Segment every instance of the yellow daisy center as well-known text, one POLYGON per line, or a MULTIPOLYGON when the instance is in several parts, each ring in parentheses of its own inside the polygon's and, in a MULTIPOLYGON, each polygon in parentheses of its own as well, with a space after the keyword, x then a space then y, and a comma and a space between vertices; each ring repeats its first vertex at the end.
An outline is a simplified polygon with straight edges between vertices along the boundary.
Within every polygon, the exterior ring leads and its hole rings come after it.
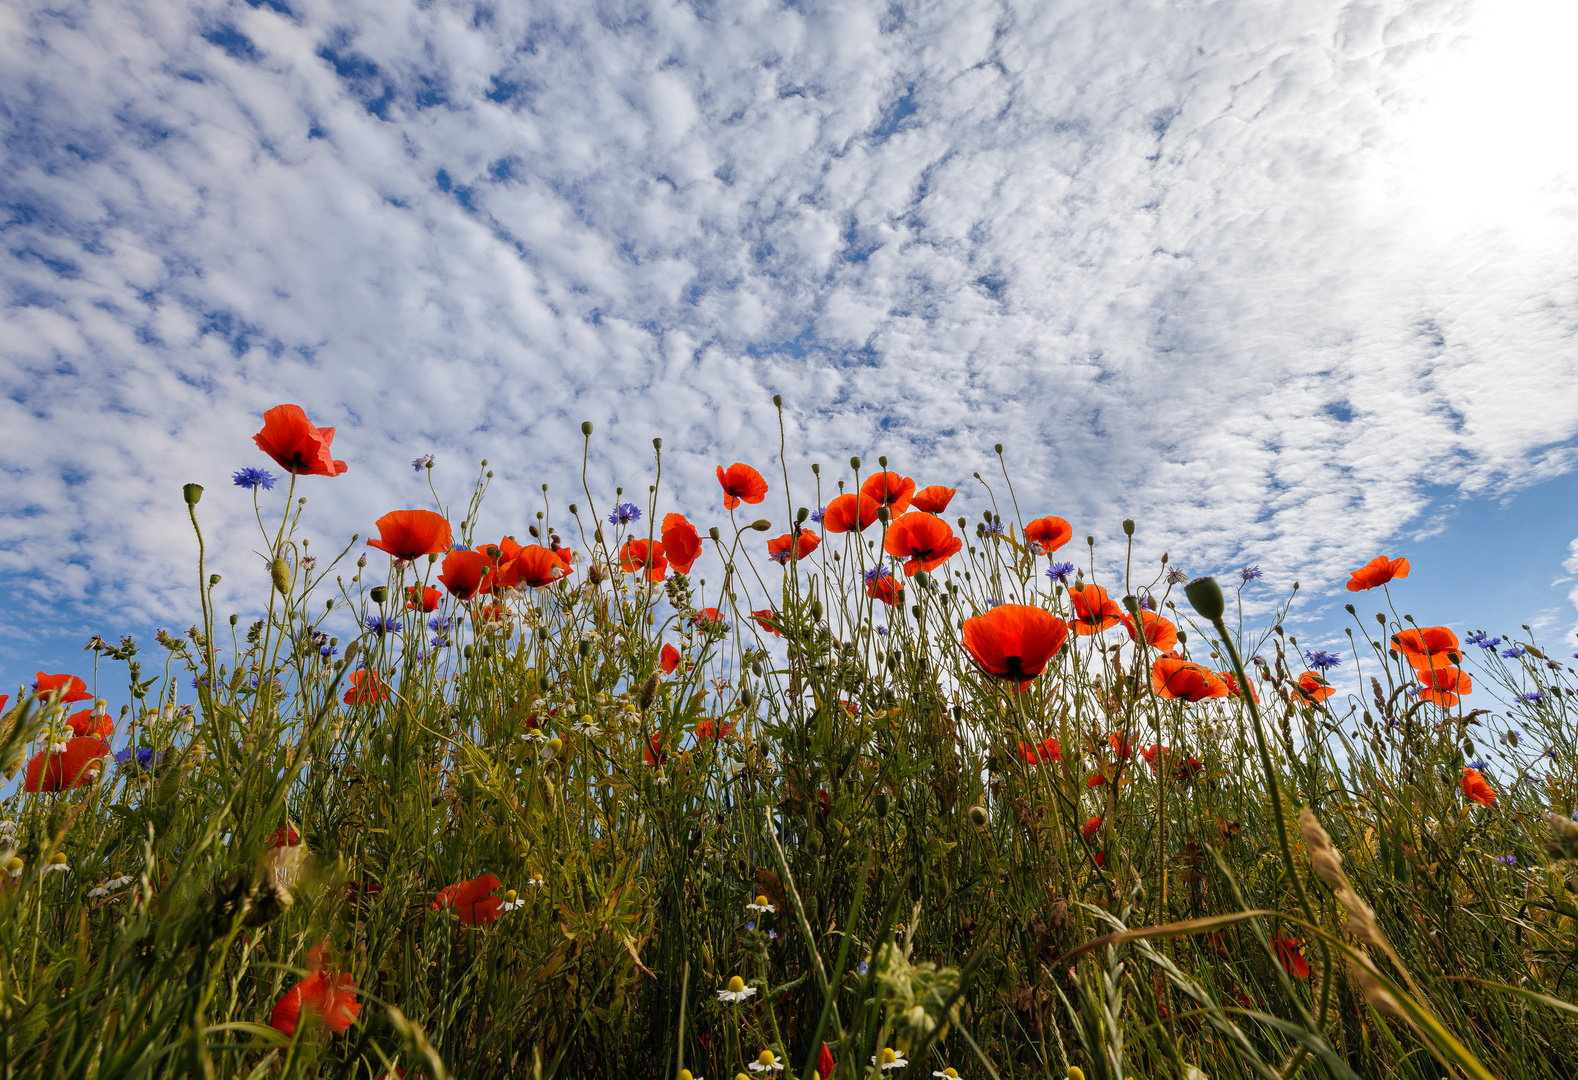
POLYGON ((518 894, 516 890, 511 889, 506 892, 505 897, 505 902, 512 904, 516 901, 518 894))
POLYGON ((774 1053, 770 1050, 763 1050, 758 1057, 758 1063, 765 1067, 770 1067, 774 1065, 776 1061, 774 1053))
POLYGON ((758 895, 755 899, 756 906, 761 907, 769 906, 767 897, 764 895, 758 895))
POLYGON ((884 1048, 881 1053, 881 1062, 884 1064, 890 1064, 896 1061, 896 1052, 891 1048, 884 1048))
POLYGON ((960 1076, 952 1066, 944 1068, 943 1075, 950 1078, 957 1078, 960 1076))
POLYGON ((744 989, 744 985, 743 980, 740 976, 736 975, 729 980, 728 987, 728 991, 732 993, 741 993, 744 989))
POLYGON ((694 1080, 693 1074, 687 1069, 681 1069, 679 1076, 679 1080, 694 1080))
POLYGON ((68 862, 68 858, 64 852, 56 852, 51 858, 51 863, 55 865, 63 865, 68 862))

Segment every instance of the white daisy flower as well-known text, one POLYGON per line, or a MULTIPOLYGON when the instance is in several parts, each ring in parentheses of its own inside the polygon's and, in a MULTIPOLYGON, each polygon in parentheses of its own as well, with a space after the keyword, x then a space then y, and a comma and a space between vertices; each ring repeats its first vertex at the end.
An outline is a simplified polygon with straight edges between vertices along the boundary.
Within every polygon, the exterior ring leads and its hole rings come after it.
POLYGON ((755 994, 757 987, 747 987, 740 976, 736 975, 729 980, 726 989, 717 992, 720 1001, 729 1002, 737 1002, 746 1000, 755 994))
POLYGON ((908 1059, 891 1048, 883 1048, 879 1054, 873 1056, 871 1060, 873 1064, 879 1064, 883 1070, 903 1068, 908 1065, 908 1059))
POLYGON ((527 887, 545 887, 545 880, 538 874, 532 873, 529 877, 527 883, 527 887))
POLYGON ((958 1080, 959 1076, 958 1072, 951 1066, 939 1071, 934 1071, 932 1075, 938 1078, 947 1078, 947 1080, 958 1080))
POLYGON ((509 889, 505 894, 503 903, 500 908, 506 912, 512 911, 521 908, 525 906, 524 901, 520 899, 517 891, 513 889, 509 889))
POLYGON ((755 1061, 749 1063, 748 1067, 752 1072, 766 1073, 774 1071, 783 1071, 784 1067, 782 1063, 778 1062, 773 1051, 769 1050, 763 1050, 755 1061))
POLYGON ((541 761, 547 762, 556 759, 561 753, 563 749, 563 740, 556 737, 547 741, 539 750, 539 757, 541 761))
POLYGON ((15 834, 18 827, 16 822, 9 819, 0 821, 0 835, 10 836, 15 834))
POLYGON ((746 910, 769 913, 775 913, 776 909, 768 900, 765 895, 758 895, 753 903, 746 904, 746 910))
POLYGON ((669 784, 669 778, 660 771, 653 779, 653 783, 660 786, 669 784))
POLYGON ((67 872, 70 868, 68 864, 67 856, 62 852, 58 852, 52 856, 50 862, 42 869, 41 873, 60 872, 67 872))
POLYGON ((63 753, 67 750, 67 745, 65 741, 53 741, 50 748, 52 753, 63 753))
POLYGON ((25 866, 24 861, 19 857, 13 857, 6 863, 6 869, 10 877, 14 879, 20 877, 25 866))

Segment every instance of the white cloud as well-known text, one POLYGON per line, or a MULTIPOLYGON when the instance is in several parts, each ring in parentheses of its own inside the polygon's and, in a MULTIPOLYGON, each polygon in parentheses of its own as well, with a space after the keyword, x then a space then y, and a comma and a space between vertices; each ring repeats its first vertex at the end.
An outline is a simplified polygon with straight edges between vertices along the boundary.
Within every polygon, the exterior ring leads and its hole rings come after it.
MULTIPOLYGON (((1024 508, 1057 512, 1104 539, 1126 513, 1140 519, 1145 552, 1201 569, 1244 555, 1281 581, 1328 582, 1374 552, 1425 508, 1424 484, 1490 491, 1567 469, 1578 418, 1574 229, 1558 190, 1535 230, 1439 228, 1439 200, 1410 200, 1422 165, 1410 127, 1476 31, 1471 3, 1127 5, 926 3, 897 13, 886 5, 270 3, 12 4, 0 37, 4 313, 0 567, 28 620, 181 617, 191 573, 178 484, 201 478, 217 534, 238 537, 247 510, 225 476, 260 459, 247 440, 263 408, 289 399, 338 431, 350 476, 309 486, 323 533, 365 532, 378 512, 423 498, 408 460, 433 448, 456 484, 485 455, 500 472, 489 529, 518 529, 544 481, 570 500, 579 489, 580 419, 597 421, 593 483, 643 489, 654 434, 665 437, 665 484, 697 515, 713 512, 712 464, 739 459, 767 467, 778 447, 771 393, 787 397, 791 466, 883 453, 925 482, 959 483, 996 471, 990 444, 1004 441, 1024 508)), ((219 557, 237 588, 261 577, 238 546, 219 557)))

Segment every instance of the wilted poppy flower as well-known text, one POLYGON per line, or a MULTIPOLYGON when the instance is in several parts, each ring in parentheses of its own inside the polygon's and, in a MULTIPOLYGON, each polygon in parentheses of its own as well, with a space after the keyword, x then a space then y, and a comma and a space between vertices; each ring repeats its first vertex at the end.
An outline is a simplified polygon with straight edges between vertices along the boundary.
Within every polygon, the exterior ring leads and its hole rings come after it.
POLYGON ((1044 554, 1050 554, 1065 545, 1072 538, 1072 528, 1069 522, 1059 517, 1047 516, 1032 521, 1025 525, 1024 534, 1026 541, 1038 544, 1044 554))
POLYGON ((656 582, 664 580, 668 564, 662 543, 651 543, 644 539, 627 540, 620 553, 622 571, 626 573, 644 573, 649 581, 656 582))
POLYGON ((322 971, 315 971, 283 995, 271 1013, 269 1024, 289 1037, 295 1034, 304 1007, 334 1034, 343 1033, 353 1024, 362 1007, 356 999, 355 980, 349 975, 331 976, 322 971))
POLYGON ((1118 604, 1110 598, 1103 587, 1091 584, 1068 589, 1068 595, 1075 610, 1074 630, 1079 636, 1090 636, 1104 631, 1119 623, 1122 613, 1118 604))
POLYGON ((1496 801, 1497 795, 1480 772, 1473 768, 1465 768, 1461 783, 1461 788, 1466 798, 1483 806, 1490 806, 1496 801))
POLYGON ((1160 657, 1153 663, 1153 686, 1157 694, 1164 699, 1177 699, 1196 702, 1210 698, 1226 697, 1229 693, 1227 686, 1217 675, 1199 664, 1172 657, 1160 657))
POLYGON ((1178 644, 1177 628, 1171 621, 1148 610, 1140 609, 1138 620, 1131 616, 1125 615, 1121 620, 1132 640, 1139 641, 1139 627, 1143 626, 1146 640, 1151 647, 1162 653, 1171 653, 1178 644))
POLYGON ((778 627, 778 614, 770 608, 766 609, 752 610, 751 615, 754 621, 764 629, 775 636, 781 637, 782 635, 778 627))
POLYGON ((724 492, 726 509, 735 509, 742 502, 755 505, 763 502, 768 491, 768 486, 761 474, 751 467, 740 463, 735 463, 726 470, 721 465, 717 467, 717 478, 724 492))
POLYGON ((1059 742, 1056 738, 1048 737, 1037 743, 1020 742, 1019 747, 1021 755, 1028 764, 1050 763, 1063 760, 1059 742))
MULTIPOLYGON (((441 600, 441 594, 438 589, 430 586, 422 587, 420 600, 417 598, 418 586, 408 586, 406 590, 408 595, 407 609, 412 610, 419 606, 424 613, 430 613, 437 609, 441 600)), ((442 574, 439 579, 442 583, 442 574)))
POLYGON ((822 523, 826 531, 837 533, 853 531, 862 531, 878 520, 878 515, 881 505, 868 496, 847 493, 834 498, 823 511, 822 523))
POLYGON ((671 674, 676 670, 681 658, 680 652, 671 644, 666 643, 661 647, 659 660, 660 666, 665 674, 671 674))
POLYGON ((450 549, 452 541, 451 527, 446 519, 437 513, 425 510, 400 510, 385 514, 375 522, 381 536, 368 541, 369 546, 382 550, 397 559, 411 560, 423 555, 444 553, 450 549))
POLYGON ((438 579, 452 595, 461 600, 469 600, 479 592, 484 577, 492 566, 492 561, 488 555, 480 551, 456 550, 445 556, 438 579))
POLYGON ((348 467, 345 462, 333 460, 330 449, 336 429, 314 427, 300 407, 292 403, 271 408, 264 415, 264 426, 253 438, 258 448, 277 462, 281 468, 298 475, 336 476, 345 473, 348 467))
POLYGON ((1069 630, 1064 620, 1038 607, 1003 603, 979 616, 965 620, 962 631, 964 647, 981 670, 992 676, 1014 680, 1021 690, 1042 672, 1066 641, 1069 630))
POLYGON ((440 891, 431 906, 432 911, 448 906, 456 911, 464 925, 471 926, 495 922, 501 915, 502 899, 488 895, 500 885, 499 879, 489 872, 474 879, 453 884, 440 891))
POLYGON ((1378 556, 1363 567, 1353 572, 1347 584, 1347 590, 1354 592, 1366 590, 1383 585, 1392 580, 1407 577, 1411 568, 1406 558, 1388 559, 1384 556, 1378 556))
POLYGON ((1305 704, 1314 705, 1324 701, 1335 693, 1335 688, 1331 687, 1319 674, 1311 671, 1305 671, 1298 676, 1294 695, 1305 704))
POLYGON ((59 703, 73 703, 92 699, 92 695, 87 691, 85 682, 79 677, 68 674, 49 674, 39 671, 32 689, 42 698, 53 694, 59 703))
POLYGON ((112 755, 110 745, 102 739, 90 737, 75 737, 66 741, 65 750, 39 752, 27 763, 23 789, 29 792, 45 792, 65 790, 92 784, 104 773, 106 760, 112 755))
POLYGON ((904 602, 903 584, 884 566, 880 564, 866 573, 866 589, 868 596, 889 606, 896 606, 904 602))
POLYGON ((1436 626, 1417 629, 1408 629, 1392 636, 1391 641, 1394 651, 1402 654, 1415 669, 1443 667, 1456 663, 1460 648, 1457 636, 1449 627, 1436 626))
POLYGON ((1099 816, 1093 816, 1088 818, 1081 830, 1085 839, 1089 840, 1093 838, 1100 829, 1103 823, 1103 818, 1099 816))
POLYGON ((524 547, 511 563, 520 583, 535 588, 545 587, 571 574, 568 559, 568 549, 551 550, 536 543, 524 547))
MULTIPOLYGON (((115 724, 101 707, 96 706, 92 709, 79 711, 68 718, 66 722, 75 735, 107 739, 114 735, 115 724)), ((4 702, 0 702, 2 708, 4 702)))
POLYGON ((884 549, 888 554, 907 560, 904 567, 907 576, 914 576, 920 569, 930 572, 962 549, 964 543, 941 518, 926 513, 915 513, 904 516, 893 522, 886 534, 884 549))
POLYGON ((1441 707, 1452 707, 1458 704, 1460 695, 1472 692, 1473 686, 1470 676, 1456 667, 1447 666, 1426 668, 1417 672, 1421 685, 1418 696, 1441 707))
POLYGON ((702 542, 695 528, 682 513, 669 513, 663 520, 661 540, 670 564, 677 573, 688 573, 702 551, 702 542))
POLYGON ((352 685, 342 698, 346 705, 367 705, 387 700, 389 696, 388 690, 381 683, 375 670, 365 669, 350 673, 348 678, 352 685))
POLYGON ((1276 945, 1276 951, 1280 962, 1288 974, 1300 978, 1310 978, 1310 968, 1303 954, 1299 940, 1288 936, 1279 936, 1276 945))
MULTIPOLYGON (((1214 673, 1223 682, 1227 689, 1229 696, 1238 697, 1244 697, 1239 689, 1236 677, 1233 672, 1222 671, 1214 673)), ((1258 694, 1252 681, 1248 686, 1250 696, 1258 703, 1258 694)))
POLYGON ((889 508, 891 513, 895 517, 904 513, 910 506, 915 490, 915 484, 913 480, 893 472, 883 472, 871 475, 861 486, 860 493, 889 508))
POLYGON ((779 537, 768 541, 768 551, 770 559, 781 564, 787 563, 792 557, 797 560, 805 559, 820 545, 820 539, 816 534, 801 528, 797 536, 786 533, 779 537))
POLYGON ((910 501, 910 508, 924 512, 940 514, 945 511, 956 493, 956 489, 938 485, 933 485, 916 492, 910 501))
POLYGON ((698 610, 692 617, 691 621, 693 625, 704 633, 713 634, 720 634, 728 632, 729 626, 720 610, 714 606, 698 610))

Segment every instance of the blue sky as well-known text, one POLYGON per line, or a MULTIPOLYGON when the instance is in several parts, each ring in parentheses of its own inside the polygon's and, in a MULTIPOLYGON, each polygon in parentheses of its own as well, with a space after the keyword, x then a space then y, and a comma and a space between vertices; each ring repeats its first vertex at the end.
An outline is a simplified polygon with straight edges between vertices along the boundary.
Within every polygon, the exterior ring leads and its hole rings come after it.
POLYGON ((808 486, 808 464, 885 454, 918 481, 961 485, 964 514, 986 506, 970 479, 1004 442, 1022 504, 1110 538, 1125 515, 1141 521, 1141 550, 1199 572, 1259 563, 1267 597, 1300 580, 1306 640, 1330 638, 1347 572, 1378 552, 1411 556, 1410 600, 1421 619, 1572 635, 1578 378, 1578 155, 1564 109, 1578 88, 1563 52, 1573 14, 1532 0, 1344 3, 697 3, 17 2, 0 11, 0 577, 0 670, 7 685, 80 656, 80 639, 192 622, 190 545, 179 485, 199 480, 228 609, 247 611, 267 594, 233 469, 263 463, 249 441, 264 408, 292 400, 337 434, 350 474, 309 488, 314 535, 343 538, 425 495, 408 462, 431 451, 455 497, 485 456, 499 472, 487 529, 520 532, 541 485, 577 498, 581 420, 597 423, 593 483, 643 490, 654 435, 665 438, 665 482, 678 508, 715 514, 714 464, 776 460, 775 392, 785 395, 791 474, 808 486))

